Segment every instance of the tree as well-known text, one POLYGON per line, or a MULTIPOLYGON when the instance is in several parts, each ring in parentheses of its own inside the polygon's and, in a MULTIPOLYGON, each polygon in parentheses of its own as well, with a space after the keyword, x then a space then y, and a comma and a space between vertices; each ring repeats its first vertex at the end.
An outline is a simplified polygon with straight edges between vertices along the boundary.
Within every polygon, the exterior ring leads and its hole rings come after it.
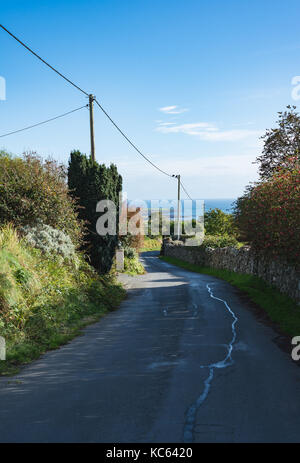
POLYGON ((100 273, 105 273, 109 271, 111 267, 113 258, 118 241, 118 235, 108 235, 102 236, 98 235, 96 229, 96 224, 100 215, 96 210, 97 203, 102 200, 110 200, 114 202, 118 211, 119 203, 119 194, 122 188, 122 177, 118 174, 117 167, 112 164, 108 168, 104 164, 100 165, 86 156, 79 151, 72 151, 70 157, 68 171, 68 184, 72 195, 76 200, 80 206, 78 210, 79 218, 85 222, 87 227, 87 231, 84 249, 89 257, 92 264, 100 273))
POLYGON ((264 146, 262 154, 255 161, 260 164, 259 168, 259 172, 262 179, 269 179, 280 167, 291 171, 300 159, 300 117, 296 111, 296 106, 287 106, 287 110, 283 112, 279 112, 279 120, 277 121, 278 127, 267 130, 265 135, 261 138, 264 140, 264 146))
POLYGON ((225 235, 223 234, 234 235, 235 233, 234 220, 232 215, 224 213, 221 209, 215 208, 216 209, 211 209, 207 212, 205 212, 204 217, 205 233, 209 235, 225 235))
POLYGON ((300 259, 300 163, 292 170, 281 169, 269 179, 248 187, 244 195, 237 200, 236 205, 235 213, 237 224, 245 240, 250 242, 253 248, 264 251, 275 257, 281 257, 299 266, 300 259))

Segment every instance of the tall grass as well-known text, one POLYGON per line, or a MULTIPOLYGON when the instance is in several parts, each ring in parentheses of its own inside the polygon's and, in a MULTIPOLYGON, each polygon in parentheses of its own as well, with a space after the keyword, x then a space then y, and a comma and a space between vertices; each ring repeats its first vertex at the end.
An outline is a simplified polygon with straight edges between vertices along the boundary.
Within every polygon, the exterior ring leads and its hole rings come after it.
POLYGON ((104 313, 116 307, 124 296, 124 290, 114 280, 113 276, 100 277, 85 261, 82 256, 78 254, 76 264, 56 257, 43 255, 40 250, 31 248, 23 239, 19 237, 12 225, 5 225, 0 231, 0 335, 6 339, 7 347, 7 361, 0 363, 0 374, 14 371, 15 367, 36 358, 43 352, 48 349, 54 348, 67 341, 77 334, 80 327, 99 318, 104 313))
POLYGON ((162 244, 162 237, 151 237, 145 236, 144 238, 144 242, 142 247, 140 250, 140 252, 154 251, 160 251, 162 244))

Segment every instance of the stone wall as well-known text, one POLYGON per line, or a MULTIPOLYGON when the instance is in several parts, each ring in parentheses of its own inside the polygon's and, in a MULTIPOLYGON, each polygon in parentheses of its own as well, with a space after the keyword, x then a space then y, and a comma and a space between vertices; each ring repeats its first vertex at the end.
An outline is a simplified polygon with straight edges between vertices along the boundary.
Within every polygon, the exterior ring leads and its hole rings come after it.
POLYGON ((165 240, 162 249, 162 254, 166 256, 174 257, 193 264, 221 269, 225 269, 240 273, 256 275, 268 283, 276 287, 283 293, 289 296, 300 303, 300 272, 285 262, 279 260, 275 261, 262 254, 254 252, 248 245, 238 249, 230 247, 213 249, 211 248, 193 247, 185 246, 182 242, 165 240))

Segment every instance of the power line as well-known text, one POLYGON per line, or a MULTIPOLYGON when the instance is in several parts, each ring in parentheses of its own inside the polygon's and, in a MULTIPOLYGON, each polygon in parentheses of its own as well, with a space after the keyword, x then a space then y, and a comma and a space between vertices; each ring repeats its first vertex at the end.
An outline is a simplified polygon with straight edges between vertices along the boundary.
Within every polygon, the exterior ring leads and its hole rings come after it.
POLYGON ((20 129, 14 131, 1 135, 0 134, 0 138, 4 137, 33 128, 49 122, 63 117, 80 110, 84 108, 88 107, 88 104, 85 105, 68 112, 52 118, 36 124, 20 129))
POLYGON ((114 121, 104 109, 97 100, 96 98, 95 100, 94 100, 99 107, 106 116, 114 126, 119 132, 135 150, 150 164, 156 169, 165 175, 169 177, 173 176, 164 171, 156 165, 146 156, 140 151, 137 147, 128 137, 118 126, 114 121))
MULTIPOLYGON (((12 33, 0 23, 0 27, 19 43, 37 58, 62 78, 73 86, 78 90, 87 96, 91 95, 81 88, 52 66, 12 33)), ((156 169, 165 175, 172 178, 172 175, 167 173, 156 165, 146 156, 140 151, 137 147, 119 127, 104 109, 96 99, 93 99, 99 107, 106 116, 119 132, 136 151, 150 164, 156 169)), ((5 134, 0 136, 0 138, 32 128, 62 117, 85 107, 89 105, 85 105, 72 111, 48 120, 22 129, 5 134)), ((191 198, 182 184, 182 182, 180 182, 183 189, 189 198, 191 198)))
POLYGON ((19 39, 7 29, 2 25, 0 23, 0 27, 5 31, 13 38, 29 51, 31 53, 46 65, 52 70, 69 83, 88 97, 89 94, 61 73, 42 58, 35 52, 29 47, 19 39))
POLYGON ((181 179, 180 182, 182 188, 188 197, 188 198, 192 200, 191 196, 189 194, 183 185, 181 179))
MULTIPOLYGON (((69 83, 87 96, 90 94, 82 89, 69 79, 48 63, 29 47, 6 28, 0 24, 0 27, 19 43, 46 65, 69 83)), ((120 133, 141 156, 155 168, 167 176, 172 177, 171 175, 161 169, 157 166, 145 156, 117 125, 113 120, 96 99, 94 100, 106 116, 120 133)), ((5 134, 1 137, 6 136, 5 134)), ((21 129, 24 130, 26 129, 21 129)), ((16 132, 11 132, 14 133, 16 132)))

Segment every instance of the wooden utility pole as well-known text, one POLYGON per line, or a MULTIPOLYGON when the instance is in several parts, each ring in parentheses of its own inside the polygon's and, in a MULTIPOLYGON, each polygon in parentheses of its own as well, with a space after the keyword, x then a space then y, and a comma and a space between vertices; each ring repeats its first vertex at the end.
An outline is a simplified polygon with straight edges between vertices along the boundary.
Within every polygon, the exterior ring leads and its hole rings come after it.
POLYGON ((91 158, 94 162, 96 160, 95 157, 95 148, 94 129, 94 116, 93 109, 94 95, 90 94, 89 96, 89 100, 90 118, 90 128, 91 146, 91 158))
MULTIPOLYGON (((177 178, 178 182, 178 189, 177 208, 177 239, 180 240, 181 233, 180 228, 180 191, 181 183, 180 179, 180 175, 175 175, 175 174, 171 176, 177 178)), ((175 234, 175 223, 174 225, 174 236, 175 234)))
POLYGON ((180 240, 181 233, 180 232, 180 188, 181 184, 180 179, 180 175, 177 175, 178 183, 178 197, 177 214, 177 239, 180 240))

